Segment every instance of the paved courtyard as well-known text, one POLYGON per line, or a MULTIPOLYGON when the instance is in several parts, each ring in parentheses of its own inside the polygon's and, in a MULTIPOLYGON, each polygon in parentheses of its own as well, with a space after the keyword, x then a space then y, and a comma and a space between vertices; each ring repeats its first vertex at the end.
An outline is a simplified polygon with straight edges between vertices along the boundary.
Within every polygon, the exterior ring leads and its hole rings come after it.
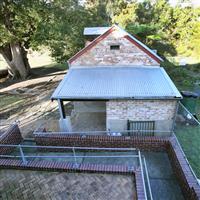
POLYGON ((61 200, 59 199, 68 200, 111 200, 109 199, 118 200, 131 200, 136 199, 135 194, 135 188, 134 181, 132 176, 118 175, 101 174, 67 173, 34 171, 10 170, 0 170, 0 200, 16 200, 18 199, 23 200, 42 199, 61 200))

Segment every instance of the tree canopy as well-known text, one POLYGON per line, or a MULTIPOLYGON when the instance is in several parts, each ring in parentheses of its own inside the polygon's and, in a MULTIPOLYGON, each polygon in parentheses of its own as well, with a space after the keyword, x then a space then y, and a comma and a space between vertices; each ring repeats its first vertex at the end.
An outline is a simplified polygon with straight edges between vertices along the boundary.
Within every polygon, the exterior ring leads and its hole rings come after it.
POLYGON ((182 4, 172 7, 167 0, 145 0, 142 2, 134 0, 87 0, 82 4, 77 0, 54 0, 50 1, 44 0, 2 0, 0 3, 0 30, 1 34, 0 41, 0 52, 9 65, 8 69, 11 77, 26 78, 30 73, 30 68, 27 56, 27 50, 31 48, 36 50, 42 46, 47 46, 50 50, 53 58, 60 62, 65 62, 71 56, 84 46, 83 28, 87 26, 110 26, 115 22, 124 28, 129 32, 137 36, 145 43, 151 47, 158 50, 158 53, 162 56, 168 56, 181 55, 197 57, 200 53, 200 8, 194 8, 190 6, 183 7, 182 4))

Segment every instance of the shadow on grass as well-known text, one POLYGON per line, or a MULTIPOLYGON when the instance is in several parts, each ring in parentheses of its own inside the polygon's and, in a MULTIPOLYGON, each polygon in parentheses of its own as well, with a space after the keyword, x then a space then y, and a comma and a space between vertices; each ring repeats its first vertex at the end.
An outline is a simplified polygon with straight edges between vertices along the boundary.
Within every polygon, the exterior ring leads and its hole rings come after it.
MULTIPOLYGON (((37 67, 31 69, 31 74, 27 79, 27 80, 31 80, 33 79, 45 77, 52 76, 52 74, 60 75, 65 74, 67 69, 68 69, 68 65, 66 64, 56 64, 57 63, 53 64, 37 67)), ((23 80, 19 80, 7 79, 9 78, 5 79, 5 78, 1 80, 0 81, 0 89, 11 86, 12 85, 20 82, 23 80)))
POLYGON ((17 101, 15 105, 7 106, 7 108, 5 109, 0 109, 0 119, 7 119, 11 117, 14 120, 14 118, 16 118, 15 120, 19 120, 21 118, 26 117, 31 127, 31 123, 38 120, 43 117, 45 116, 48 119, 47 115, 52 116, 58 116, 53 112, 58 112, 58 108, 57 111, 52 111, 56 108, 50 108, 49 110, 48 106, 52 103, 49 97, 49 95, 45 96, 45 94, 39 101, 37 104, 36 98, 32 99, 32 97, 28 97, 22 101, 17 101), (41 107, 46 101, 48 103, 43 105, 46 107, 41 107), (35 105, 35 109, 34 107, 35 105))
POLYGON ((50 75, 54 73, 58 74, 62 74, 66 73, 62 71, 69 69, 68 68, 68 65, 66 64, 52 64, 48 65, 37 67, 31 69, 31 78, 36 78, 41 77, 52 76, 50 75))

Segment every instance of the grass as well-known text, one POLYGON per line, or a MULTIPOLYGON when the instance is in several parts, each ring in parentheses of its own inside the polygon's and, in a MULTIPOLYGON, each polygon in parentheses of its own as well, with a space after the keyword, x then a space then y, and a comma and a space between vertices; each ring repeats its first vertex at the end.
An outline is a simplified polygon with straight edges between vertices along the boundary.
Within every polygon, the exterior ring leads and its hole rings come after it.
MULTIPOLYGON (((183 124, 181 125, 176 125, 175 133, 193 169, 197 176, 198 177, 200 178, 200 126, 185 125, 183 124)), ((192 64, 184 66, 177 66, 171 63, 166 61, 163 65, 170 76, 175 83, 179 90, 189 90, 193 91, 195 87, 199 87, 200 90, 200 64, 192 64)), ((197 102, 197 110, 196 114, 200 120, 200 98, 197 102)))
POLYGON ((178 139, 188 159, 188 160, 197 176, 198 177, 200 177, 200 126, 195 126, 187 125, 189 126, 183 125, 178 125, 176 126, 176 130, 175 132, 178 139))
MULTIPOLYGON (((199 126, 195 126, 191 125, 182 124, 180 125, 176 125, 175 132, 176 135, 187 157, 193 169, 197 176, 198 177, 200 178, 200 124, 199 126)), ((199 118, 200 120, 200 100, 198 100, 197 115, 199 118)))
POLYGON ((2 109, 4 109, 9 106, 12 106, 13 104, 18 105, 24 103, 24 101, 25 101, 23 97, 16 95, 9 95, 5 94, 7 95, 0 95, 0 100, 1 98, 0 103, 0 109, 1 107, 0 111, 2 109))
POLYGON ((50 63, 52 64, 45 65, 38 67, 34 67, 37 68, 42 68, 46 69, 55 68, 59 71, 62 70, 66 70, 68 67, 67 63, 50 63))

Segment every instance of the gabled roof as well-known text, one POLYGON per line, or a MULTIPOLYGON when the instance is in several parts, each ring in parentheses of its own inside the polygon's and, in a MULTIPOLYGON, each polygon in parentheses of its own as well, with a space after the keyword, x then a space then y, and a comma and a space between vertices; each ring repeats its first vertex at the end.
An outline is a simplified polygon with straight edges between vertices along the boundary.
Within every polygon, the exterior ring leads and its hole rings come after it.
POLYGON ((76 54, 69 59, 68 62, 71 63, 75 60, 93 47, 115 30, 117 29, 119 31, 124 35, 124 39, 125 38, 131 42, 139 48, 146 53, 152 58, 159 63, 164 60, 159 56, 152 50, 144 44, 138 40, 138 39, 127 32, 118 26, 116 25, 114 25, 111 27, 105 32, 95 39, 88 45, 81 50, 76 54))
POLYGON ((84 66, 84 68, 71 68, 54 92, 51 99, 80 100, 94 100, 125 99, 176 99, 183 98, 165 71, 162 67, 137 67, 133 66, 129 67, 125 66, 112 67, 106 66, 97 67, 91 66, 90 67, 84 66))

